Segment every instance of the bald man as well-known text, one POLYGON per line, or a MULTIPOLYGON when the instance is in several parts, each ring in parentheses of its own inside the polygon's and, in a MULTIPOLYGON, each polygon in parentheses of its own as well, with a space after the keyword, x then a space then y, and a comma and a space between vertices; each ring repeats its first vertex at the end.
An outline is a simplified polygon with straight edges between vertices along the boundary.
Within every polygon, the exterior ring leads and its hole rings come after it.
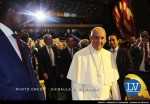
POLYGON ((96 27, 91 30, 90 39, 91 43, 86 47, 77 52, 74 56, 68 73, 67 78, 71 80, 72 84, 72 96, 73 100, 120 100, 120 92, 118 86, 117 81, 119 77, 117 70, 114 66, 111 59, 111 53, 103 48, 106 42, 106 33, 104 28, 100 27, 96 27))

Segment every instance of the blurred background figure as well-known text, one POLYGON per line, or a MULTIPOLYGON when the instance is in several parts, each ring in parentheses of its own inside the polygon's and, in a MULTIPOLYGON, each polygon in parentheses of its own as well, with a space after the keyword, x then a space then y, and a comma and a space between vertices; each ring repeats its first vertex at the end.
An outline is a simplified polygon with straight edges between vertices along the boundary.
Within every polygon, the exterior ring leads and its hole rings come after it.
POLYGON ((134 68, 137 72, 138 71, 142 60, 142 52, 137 46, 137 38, 135 36, 131 36, 129 39, 129 44, 130 44, 129 48, 129 52, 130 52, 132 59, 131 57, 133 64, 133 70, 134 68))
POLYGON ((139 68, 140 71, 149 72, 150 70, 150 37, 148 31, 144 31, 140 33, 140 36, 137 41, 136 45, 140 51, 142 53, 138 56, 141 57, 141 60, 139 68))
POLYGON ((71 82, 70 80, 66 78, 68 72, 72 59, 73 55, 80 49, 77 46, 77 42, 75 38, 71 36, 68 36, 66 39, 66 45, 63 50, 60 50, 59 53, 59 58, 57 66, 57 83, 58 81, 57 87, 60 88, 67 89, 63 91, 60 91, 59 95, 58 95, 60 100, 70 100, 72 99, 71 92, 71 82))
POLYGON ((89 45, 90 43, 91 42, 87 39, 82 39, 81 41, 80 39, 79 45, 80 49, 81 49, 89 45))
POLYGON ((79 49, 77 41, 74 37, 70 36, 69 35, 66 39, 66 41, 68 53, 72 58, 74 54, 74 53, 78 51, 79 49))
POLYGON ((53 38, 51 34, 45 34, 43 37, 45 44, 45 46, 39 49, 38 53, 39 55, 39 61, 38 59, 40 70, 41 70, 40 72, 42 73, 40 73, 43 77, 45 82, 46 90, 46 99, 49 100, 55 100, 57 99, 57 95, 56 91, 53 90, 56 88, 56 64, 57 58, 56 49, 57 48, 53 47, 53 42, 52 40, 53 38))

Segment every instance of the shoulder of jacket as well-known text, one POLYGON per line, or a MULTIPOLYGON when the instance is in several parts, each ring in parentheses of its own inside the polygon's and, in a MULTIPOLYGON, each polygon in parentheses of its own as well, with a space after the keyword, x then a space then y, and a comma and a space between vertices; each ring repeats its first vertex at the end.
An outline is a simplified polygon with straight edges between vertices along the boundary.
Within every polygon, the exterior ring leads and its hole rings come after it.
POLYGON ((46 46, 44 46, 40 48, 39 51, 42 51, 46 49, 46 46))

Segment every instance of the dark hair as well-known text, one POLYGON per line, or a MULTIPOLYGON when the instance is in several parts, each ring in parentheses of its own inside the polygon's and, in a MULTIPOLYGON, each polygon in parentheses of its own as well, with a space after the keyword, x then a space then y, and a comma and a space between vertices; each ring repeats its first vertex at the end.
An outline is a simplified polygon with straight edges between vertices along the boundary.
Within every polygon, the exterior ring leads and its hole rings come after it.
POLYGON ((118 39, 117 40, 120 38, 118 33, 113 33, 108 36, 114 36, 118 39))
POLYGON ((4 19, 7 12, 10 7, 10 5, 9 0, 1 0, 0 3, 0 18, 1 20, 4 19))
POLYGON ((27 33, 20 33, 21 37, 22 40, 27 43, 29 38, 29 34, 27 33))
POLYGON ((15 10, 16 12, 17 8, 18 10, 20 5, 23 6, 15 1, 11 0, 0 0, 0 19, 3 20, 4 20, 6 16, 8 13, 9 12, 11 12, 11 10, 15 10))
POLYGON ((66 41, 68 42, 70 38, 73 38, 75 40, 73 36, 69 35, 66 37, 66 41))
POLYGON ((150 36, 149 37, 149 32, 147 31, 142 31, 141 34, 142 37, 149 38, 150 36))

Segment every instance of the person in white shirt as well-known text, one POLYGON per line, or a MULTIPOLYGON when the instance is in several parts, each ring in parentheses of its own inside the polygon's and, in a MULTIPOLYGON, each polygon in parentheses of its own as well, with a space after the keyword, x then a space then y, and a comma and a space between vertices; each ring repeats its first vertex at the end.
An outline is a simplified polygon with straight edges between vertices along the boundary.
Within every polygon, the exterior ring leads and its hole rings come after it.
POLYGON ((111 53, 103 48, 103 47, 106 42, 106 33, 104 28, 100 27, 96 27, 92 29, 91 32, 90 36, 91 44, 77 52, 74 56, 67 75, 67 78, 71 80, 72 90, 72 99, 75 100, 120 100, 120 92, 118 86, 117 81, 119 78, 119 76, 117 71, 114 66, 113 68, 111 57, 111 53))
POLYGON ((123 85, 125 77, 126 76, 130 69, 134 69, 131 67, 133 67, 133 63, 131 59, 131 55, 129 54, 129 50, 126 48, 122 48, 124 47, 119 46, 118 36, 117 33, 113 33, 108 37, 109 39, 109 44, 111 48, 110 51, 112 54, 112 61, 115 68, 119 73, 120 78, 119 78, 118 82, 121 94, 121 100, 125 100, 126 93, 123 85))

